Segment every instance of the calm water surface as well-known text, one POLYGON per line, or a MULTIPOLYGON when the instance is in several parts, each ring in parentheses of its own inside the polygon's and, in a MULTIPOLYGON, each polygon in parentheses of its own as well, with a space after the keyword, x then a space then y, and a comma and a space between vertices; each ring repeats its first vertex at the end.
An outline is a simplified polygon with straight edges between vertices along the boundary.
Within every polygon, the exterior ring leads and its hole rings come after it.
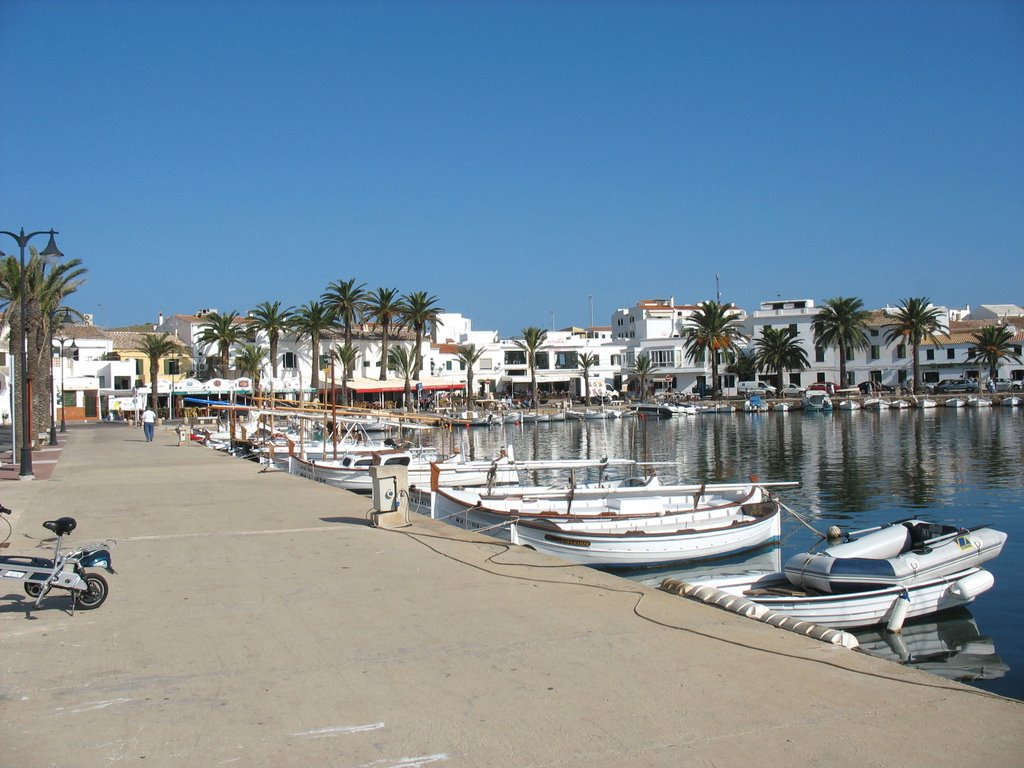
MULTIPOLYGON (((754 473, 763 481, 798 481, 800 486, 780 492, 780 498, 795 511, 812 515, 814 528, 823 531, 834 524, 855 530, 916 515, 930 520, 972 527, 988 524, 1010 534, 1001 556, 985 566, 995 575, 995 586, 969 608, 926 622, 909 623, 898 639, 879 632, 858 632, 862 646, 891 657, 910 658, 923 668, 1007 696, 1024 700, 1024 619, 1019 608, 1024 576, 1024 409, 938 409, 925 411, 729 414, 663 419, 624 419, 480 428, 462 431, 459 436, 471 458, 488 458, 509 443, 520 459, 629 457, 669 463, 656 468, 665 482, 742 481, 754 473)), ((755 553, 754 558, 784 559, 817 543, 816 535, 787 514, 784 519, 781 553, 755 553)), ((636 576, 659 583, 660 573, 636 576)))

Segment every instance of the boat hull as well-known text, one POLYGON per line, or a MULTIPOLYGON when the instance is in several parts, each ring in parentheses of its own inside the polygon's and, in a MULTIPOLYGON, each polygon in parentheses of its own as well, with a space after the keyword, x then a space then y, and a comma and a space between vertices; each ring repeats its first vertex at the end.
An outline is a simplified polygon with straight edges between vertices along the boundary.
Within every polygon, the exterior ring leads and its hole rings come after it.
POLYGON ((906 595, 907 607, 906 618, 914 618, 968 605, 994 585, 994 578, 989 571, 979 568, 971 568, 907 586, 893 586, 838 595, 828 594, 786 594, 793 589, 784 574, 778 573, 763 577, 752 583, 731 583, 711 582, 707 585, 729 594, 740 596, 771 611, 822 626, 836 628, 868 627, 888 623, 897 607, 897 603, 906 595))

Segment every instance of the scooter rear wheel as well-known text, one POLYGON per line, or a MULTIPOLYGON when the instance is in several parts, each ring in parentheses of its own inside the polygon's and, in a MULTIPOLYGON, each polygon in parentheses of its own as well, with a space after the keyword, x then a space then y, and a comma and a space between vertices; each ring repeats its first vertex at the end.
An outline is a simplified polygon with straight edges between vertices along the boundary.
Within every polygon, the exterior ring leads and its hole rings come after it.
POLYGON ((33 598, 37 598, 42 590, 42 584, 26 582, 24 585, 24 589, 27 594, 28 595, 33 598))
POLYGON ((106 580, 98 574, 89 573, 83 576, 87 586, 87 590, 76 594, 77 607, 84 610, 94 609, 100 607, 108 596, 108 585, 106 580))

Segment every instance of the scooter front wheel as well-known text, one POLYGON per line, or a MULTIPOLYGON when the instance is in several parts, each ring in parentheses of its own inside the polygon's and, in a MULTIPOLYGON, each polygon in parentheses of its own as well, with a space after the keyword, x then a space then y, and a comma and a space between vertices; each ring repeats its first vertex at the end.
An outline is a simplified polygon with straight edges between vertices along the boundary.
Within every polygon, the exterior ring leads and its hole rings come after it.
POLYGON ((100 607, 108 596, 108 585, 106 580, 98 574, 86 574, 82 577, 88 587, 84 592, 80 592, 76 594, 77 607, 85 610, 94 609, 100 607))

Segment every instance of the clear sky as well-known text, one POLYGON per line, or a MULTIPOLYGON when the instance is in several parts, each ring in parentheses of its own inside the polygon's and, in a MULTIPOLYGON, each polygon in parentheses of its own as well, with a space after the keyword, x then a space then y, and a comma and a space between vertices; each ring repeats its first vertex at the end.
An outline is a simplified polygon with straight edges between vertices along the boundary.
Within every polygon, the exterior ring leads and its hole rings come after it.
MULTIPOLYGON (((0 0, 0 229, 58 229, 60 249, 89 268, 89 281, 71 303, 105 327, 155 321, 157 315, 207 308, 243 312, 265 299, 296 305, 318 298, 330 281, 355 277, 368 286, 427 291, 444 307, 511 336, 527 325, 563 327, 608 322, 612 311, 648 297, 690 303, 716 296, 751 310, 768 298, 858 296, 872 309, 917 295, 951 306, 1024 302, 1024 3, 1015 1, 599 2, 364 2, 224 0, 0 0)), ((0 250, 17 253, 15 241, 0 236, 0 250)))

